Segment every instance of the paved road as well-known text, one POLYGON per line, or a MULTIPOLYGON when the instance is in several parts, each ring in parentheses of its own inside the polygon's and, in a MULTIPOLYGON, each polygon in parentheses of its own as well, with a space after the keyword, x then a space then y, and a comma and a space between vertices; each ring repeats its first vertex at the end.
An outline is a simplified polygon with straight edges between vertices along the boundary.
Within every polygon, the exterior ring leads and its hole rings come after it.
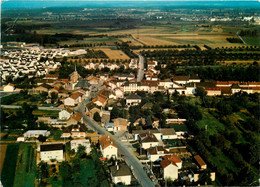
MULTIPOLYGON (((63 110, 61 108, 53 107, 38 107, 38 110, 48 110, 59 111, 63 110)), ((2 108, 13 109, 18 109, 22 108, 22 106, 12 105, 0 105, 2 108)))
POLYGON ((243 44, 248 45, 239 34, 239 30, 236 34, 240 39, 243 43, 243 44))
POLYGON ((138 54, 139 59, 139 63, 138 67, 139 67, 137 75, 137 81, 140 82, 141 82, 144 76, 144 57, 138 53, 134 52, 137 56, 138 54))
POLYGON ((98 125, 95 121, 91 119, 85 114, 84 107, 85 102, 81 102, 83 103, 77 108, 77 111, 83 114, 83 121, 89 125, 92 129, 94 129, 101 134, 107 135, 113 138, 114 141, 120 152, 121 153, 124 155, 125 155, 125 159, 126 163, 130 166, 132 166, 134 173, 135 176, 139 182, 143 187, 152 187, 156 186, 154 184, 149 178, 146 174, 141 163, 140 162, 129 148, 126 147, 118 138, 107 131, 103 128, 98 125))

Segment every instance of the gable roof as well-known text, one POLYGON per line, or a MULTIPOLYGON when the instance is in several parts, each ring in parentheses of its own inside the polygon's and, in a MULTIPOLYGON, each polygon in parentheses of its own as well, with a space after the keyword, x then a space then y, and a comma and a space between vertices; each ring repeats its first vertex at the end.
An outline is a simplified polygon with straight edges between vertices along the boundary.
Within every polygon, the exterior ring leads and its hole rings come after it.
POLYGON ((129 168, 126 164, 121 163, 119 164, 117 165, 119 166, 111 166, 110 169, 111 173, 113 177, 120 176, 126 176, 131 175, 131 172, 129 168))
POLYGON ((182 162, 179 158, 173 155, 167 155, 162 157, 163 159, 164 160, 160 162, 160 163, 163 168, 165 168, 171 164, 177 167, 178 167, 177 164, 178 163, 182 162))
POLYGON ((103 149, 104 149, 111 145, 117 148, 117 147, 114 143, 113 139, 110 137, 106 135, 105 135, 100 138, 99 139, 100 144, 102 148, 103 149))
POLYGON ((82 118, 83 116, 81 113, 77 112, 75 113, 74 113, 71 117, 77 121, 79 122, 82 118))
POLYGON ((150 155, 157 155, 159 151, 160 153, 162 150, 164 154, 170 153, 168 151, 161 146, 155 146, 157 147, 153 147, 146 150, 148 151, 150 155))
POLYGON ((91 86, 90 83, 84 80, 79 80, 77 84, 76 83, 75 87, 79 87, 86 88, 91 86))
POLYGON ((201 167, 206 165, 206 164, 202 158, 198 155, 194 156, 194 157, 196 161, 199 165, 201 167))
POLYGON ((136 99, 141 100, 141 97, 139 95, 135 94, 132 94, 126 97, 127 100, 138 100, 136 99))
POLYGON ((94 103, 98 101, 102 103, 103 105, 107 100, 107 98, 102 96, 97 96, 96 98, 92 99, 92 103, 93 101, 94 103))
POLYGON ((76 99, 79 97, 81 97, 83 94, 79 92, 76 92, 74 93, 69 97, 75 100, 76 99))
POLYGON ((65 128, 63 132, 64 133, 69 133, 74 132, 73 129, 77 129, 77 132, 86 132, 87 131, 87 127, 85 125, 81 124, 77 125, 71 125, 65 128))

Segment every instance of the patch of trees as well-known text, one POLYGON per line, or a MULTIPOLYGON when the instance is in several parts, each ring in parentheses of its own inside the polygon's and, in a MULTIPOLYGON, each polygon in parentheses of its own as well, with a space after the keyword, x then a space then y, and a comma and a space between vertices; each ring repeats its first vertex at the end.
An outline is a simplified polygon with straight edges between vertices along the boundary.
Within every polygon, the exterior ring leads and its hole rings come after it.
POLYGON ((245 30, 241 30, 239 33, 240 36, 259 36, 260 34, 260 29, 255 29, 251 30, 247 29, 245 30))
POLYGON ((202 80, 229 81, 260 81, 259 74, 260 70, 260 66, 256 61, 255 63, 248 65, 250 66, 246 66, 236 65, 237 66, 228 65, 216 67, 189 67, 182 69, 178 69, 178 72, 171 64, 168 69, 167 67, 167 72, 170 71, 177 72, 174 74, 179 75, 192 75, 197 74, 202 80))
POLYGON ((236 38, 232 37, 234 38, 226 38, 227 41, 231 43, 244 43, 239 39, 241 38, 236 38))
POLYGON ((197 125, 197 119, 189 119, 186 124, 190 133, 196 136, 193 140, 189 141, 189 145, 199 153, 210 167, 217 172, 218 180, 223 185, 230 185, 235 186, 240 185, 247 186, 253 183, 257 179, 258 175, 257 171, 259 159, 259 142, 257 139, 256 135, 259 130, 259 120, 248 113, 246 119, 244 120, 231 121, 229 117, 231 115, 235 112, 239 112, 241 108, 246 109, 252 105, 258 106, 258 102, 256 98, 259 98, 259 94, 250 94, 238 93, 228 97, 219 97, 208 100, 206 95, 205 100, 209 101, 208 105, 211 109, 214 108, 219 112, 210 112, 215 118, 225 125, 225 129, 220 130, 213 134, 206 131, 197 125), (225 168, 215 162, 217 158, 221 159, 225 166, 225 168))

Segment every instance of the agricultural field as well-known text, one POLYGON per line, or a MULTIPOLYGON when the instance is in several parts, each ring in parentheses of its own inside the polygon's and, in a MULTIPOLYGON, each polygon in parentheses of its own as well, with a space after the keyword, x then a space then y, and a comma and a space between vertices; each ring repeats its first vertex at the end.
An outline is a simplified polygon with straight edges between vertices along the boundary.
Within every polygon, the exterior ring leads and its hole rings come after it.
POLYGON ((14 185, 14 181, 16 169, 17 160, 18 156, 19 144, 8 144, 6 151, 6 153, 2 170, 1 177, 1 181, 3 185, 3 186, 10 187, 14 185))
POLYGON ((5 157, 6 153, 7 145, 0 145, 0 175, 1 175, 3 167, 5 157))
POLYGON ((242 37, 245 42, 250 45, 259 46, 260 46, 260 38, 256 36, 254 37, 248 36, 244 36, 242 37))
POLYGON ((25 186, 34 186, 36 171, 36 145, 34 144, 20 144, 18 155, 18 161, 17 163, 15 176, 14 183, 14 187, 25 186))
POLYGON ((108 48, 99 48, 99 50, 101 50, 111 59, 119 59, 126 60, 130 60, 130 59, 124 52, 120 50, 116 50, 108 48))

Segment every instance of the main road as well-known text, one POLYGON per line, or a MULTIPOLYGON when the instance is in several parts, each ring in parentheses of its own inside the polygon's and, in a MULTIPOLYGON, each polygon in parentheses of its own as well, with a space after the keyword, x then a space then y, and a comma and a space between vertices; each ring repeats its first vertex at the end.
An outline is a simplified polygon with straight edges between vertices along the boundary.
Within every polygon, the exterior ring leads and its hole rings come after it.
POLYGON ((85 114, 85 110, 84 107, 86 102, 83 101, 81 105, 78 106, 76 110, 82 114, 84 123, 85 123, 93 129, 100 133, 101 134, 111 136, 114 141, 120 152, 121 153, 124 155, 125 155, 125 160, 128 165, 132 168, 136 178, 143 187, 155 187, 154 183, 151 181, 143 169, 143 167, 139 160, 136 157, 131 150, 124 146, 124 144, 116 137, 107 131, 103 128, 98 125, 95 121, 91 119, 85 114))
POLYGON ((138 53, 137 52, 133 52, 137 55, 138 55, 139 59, 139 63, 138 68, 139 66, 138 70, 137 77, 137 82, 141 82, 144 76, 144 57, 138 53))

